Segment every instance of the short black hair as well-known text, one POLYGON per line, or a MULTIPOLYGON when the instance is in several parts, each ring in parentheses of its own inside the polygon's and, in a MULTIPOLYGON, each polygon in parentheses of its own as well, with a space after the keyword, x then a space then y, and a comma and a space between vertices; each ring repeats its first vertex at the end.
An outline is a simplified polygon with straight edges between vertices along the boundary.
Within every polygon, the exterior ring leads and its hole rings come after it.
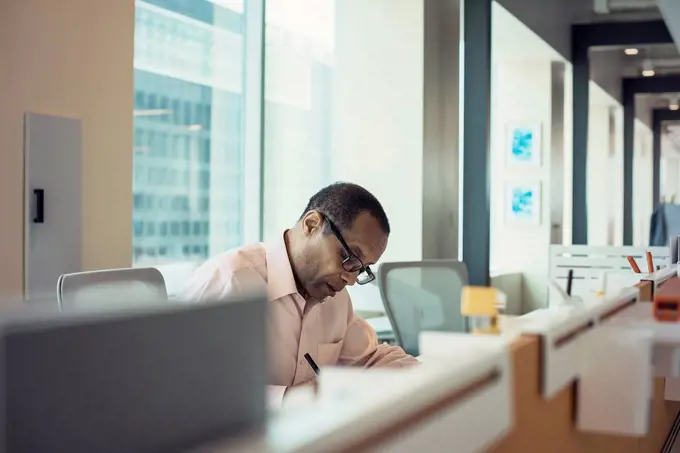
POLYGON ((336 182, 322 189, 312 196, 300 218, 301 219, 310 211, 315 210, 326 216, 341 230, 346 230, 351 228, 355 220, 362 212, 366 212, 376 219, 385 234, 390 235, 390 226, 387 216, 380 202, 367 190, 356 184, 344 182, 336 182))

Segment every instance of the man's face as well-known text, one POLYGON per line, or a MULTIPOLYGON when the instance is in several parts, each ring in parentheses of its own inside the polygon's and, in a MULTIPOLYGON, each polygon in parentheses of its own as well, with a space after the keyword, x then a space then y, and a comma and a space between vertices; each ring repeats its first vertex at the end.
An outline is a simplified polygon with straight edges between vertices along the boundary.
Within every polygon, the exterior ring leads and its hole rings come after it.
MULTIPOLYGON (((304 250, 305 260, 304 269, 300 269, 298 277, 302 286, 309 296, 320 301, 335 294, 340 291, 347 285, 352 285, 357 281, 358 271, 350 272, 343 267, 343 262, 348 258, 348 254, 341 242, 332 231, 328 223, 320 213, 312 211, 302 219, 302 226, 307 238, 307 243, 304 250)), ((346 243, 350 253, 360 260, 366 266, 375 264, 383 253, 387 245, 388 236, 383 232, 377 220, 370 214, 364 212, 357 217, 350 229, 336 231, 346 243)))

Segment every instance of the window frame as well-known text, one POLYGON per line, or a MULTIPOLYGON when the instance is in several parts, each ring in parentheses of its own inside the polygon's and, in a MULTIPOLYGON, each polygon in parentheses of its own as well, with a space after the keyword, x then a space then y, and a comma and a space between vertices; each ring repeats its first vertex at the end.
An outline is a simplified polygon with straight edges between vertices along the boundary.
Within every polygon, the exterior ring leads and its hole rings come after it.
POLYGON ((244 59, 242 78, 242 97, 243 127, 242 140, 244 164, 244 197, 242 205, 243 233, 244 244, 262 241, 263 237, 264 184, 264 144, 265 60, 265 22, 266 0, 244 0, 244 7, 243 53, 244 59))

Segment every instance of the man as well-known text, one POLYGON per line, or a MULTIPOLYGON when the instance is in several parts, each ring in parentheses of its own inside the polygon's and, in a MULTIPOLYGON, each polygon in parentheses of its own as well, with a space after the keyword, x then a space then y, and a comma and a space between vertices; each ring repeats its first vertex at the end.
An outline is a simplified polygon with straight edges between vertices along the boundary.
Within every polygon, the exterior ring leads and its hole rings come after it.
POLYGON ((284 232, 280 240, 272 244, 260 243, 241 247, 224 253, 208 261, 195 272, 181 298, 185 300, 220 300, 256 284, 266 285, 269 303, 270 379, 270 398, 274 404, 282 398, 289 387, 313 383, 316 375, 303 356, 308 352, 319 365, 390 366, 407 366, 418 362, 400 348, 378 344, 375 331, 362 319, 355 315, 345 285, 370 283, 375 277, 369 266, 376 263, 385 250, 390 230, 388 219, 379 201, 363 187, 349 183, 334 183, 312 196, 303 214, 293 228, 284 232))

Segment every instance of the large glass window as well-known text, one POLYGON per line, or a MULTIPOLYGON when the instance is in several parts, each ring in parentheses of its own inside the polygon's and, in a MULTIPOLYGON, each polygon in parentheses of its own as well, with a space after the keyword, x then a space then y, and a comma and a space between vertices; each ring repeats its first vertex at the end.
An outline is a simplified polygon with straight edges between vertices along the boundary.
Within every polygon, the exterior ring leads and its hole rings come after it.
POLYGON ((135 80, 134 104, 133 261, 135 265, 153 265, 185 261, 201 261, 214 254, 244 243, 244 180, 246 176, 243 141, 243 89, 245 16, 242 1, 213 0, 136 0, 134 76, 135 80))
POLYGON ((333 70, 335 62, 335 0, 267 0, 265 19, 265 71, 264 162, 264 239, 275 240, 284 230, 294 224, 312 194, 331 181, 331 155, 333 70))

